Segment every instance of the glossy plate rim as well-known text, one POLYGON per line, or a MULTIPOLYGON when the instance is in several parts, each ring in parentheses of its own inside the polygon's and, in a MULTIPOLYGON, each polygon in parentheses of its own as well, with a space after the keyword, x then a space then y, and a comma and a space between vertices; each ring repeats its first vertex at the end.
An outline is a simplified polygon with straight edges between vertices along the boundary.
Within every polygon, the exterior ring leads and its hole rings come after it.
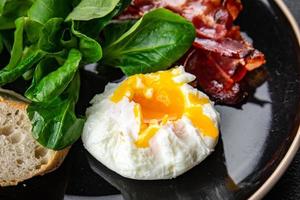
MULTIPOLYGON (((287 152, 274 171, 271 175, 255 193, 251 196, 250 196, 249 200, 259 200, 263 198, 274 186, 279 180, 287 169, 293 160, 300 147, 300 127, 299 125, 297 133, 294 139, 287 152)), ((287 6, 283 1, 284 0, 274 0, 274 1, 285 16, 291 27, 297 39, 299 47, 300 47, 300 29, 298 24, 296 20, 287 6)))

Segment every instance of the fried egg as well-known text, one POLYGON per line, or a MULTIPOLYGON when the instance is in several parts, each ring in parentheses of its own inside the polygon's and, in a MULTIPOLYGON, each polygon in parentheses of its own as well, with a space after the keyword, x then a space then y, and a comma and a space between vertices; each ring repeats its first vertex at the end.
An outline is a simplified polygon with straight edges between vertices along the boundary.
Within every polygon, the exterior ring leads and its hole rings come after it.
POLYGON ((84 127, 82 138, 85 147, 94 157, 108 168, 125 177, 133 179, 145 180, 168 179, 174 178, 182 174, 198 164, 206 158, 213 150, 217 142, 219 134, 218 124, 219 120, 219 116, 212 103, 206 95, 188 84, 195 80, 195 76, 186 72, 182 66, 166 71, 161 71, 154 73, 133 75, 118 83, 109 83, 106 87, 104 93, 95 96, 91 102, 92 106, 87 111, 87 120, 84 127))

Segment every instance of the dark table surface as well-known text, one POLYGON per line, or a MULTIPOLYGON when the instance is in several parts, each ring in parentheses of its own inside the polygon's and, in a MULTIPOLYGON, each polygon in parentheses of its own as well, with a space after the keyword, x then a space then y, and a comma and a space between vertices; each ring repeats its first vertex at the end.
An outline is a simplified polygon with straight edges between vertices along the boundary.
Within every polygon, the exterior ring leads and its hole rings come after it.
MULTIPOLYGON (((292 163, 288 169, 287 171, 276 185, 271 191, 264 199, 267 200, 300 200, 300 151, 298 151, 298 152, 292 163)), ((291 11, 294 15, 300 26, 300 0, 284 0, 291 11)))

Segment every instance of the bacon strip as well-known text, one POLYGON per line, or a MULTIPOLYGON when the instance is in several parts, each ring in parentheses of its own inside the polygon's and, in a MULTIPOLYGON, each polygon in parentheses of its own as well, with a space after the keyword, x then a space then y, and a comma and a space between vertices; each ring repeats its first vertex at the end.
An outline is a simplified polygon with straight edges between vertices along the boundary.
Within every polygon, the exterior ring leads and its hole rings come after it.
POLYGON ((134 0, 128 9, 117 18, 122 19, 135 19, 139 18, 151 10, 156 8, 163 7, 171 10, 181 15, 193 23, 196 29, 197 37, 194 42, 192 47, 180 64, 184 64, 186 70, 196 75, 198 85, 216 101, 227 104, 235 104, 242 100, 245 95, 245 89, 242 83, 244 78, 248 71, 252 71, 265 63, 265 59, 264 54, 254 48, 251 43, 241 33, 239 27, 232 24, 243 8, 240 0, 134 0))

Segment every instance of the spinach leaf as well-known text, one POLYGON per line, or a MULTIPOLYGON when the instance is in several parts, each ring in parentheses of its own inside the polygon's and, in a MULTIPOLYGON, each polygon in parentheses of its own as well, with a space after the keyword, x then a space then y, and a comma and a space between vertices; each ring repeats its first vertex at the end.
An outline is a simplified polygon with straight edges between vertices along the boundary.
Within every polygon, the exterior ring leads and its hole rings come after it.
POLYGON ((72 25, 71 30, 74 35, 79 39, 79 46, 78 48, 82 54, 83 58, 83 60, 82 61, 86 63, 91 63, 98 62, 102 57, 102 49, 99 43, 95 40, 91 38, 76 30, 75 31, 74 23, 73 21, 72 25))
MULTIPOLYGON (((26 46, 24 49, 22 55, 23 53, 21 60, 22 60, 33 54, 37 51, 41 51, 37 48, 37 45, 33 45, 29 46, 26 46)), ((34 71, 34 67, 32 67, 28 69, 22 76, 24 79, 25 80, 30 80, 32 77, 34 71)))
POLYGON ((35 69, 33 76, 33 80, 34 86, 38 83, 46 76, 50 73, 58 69, 58 63, 55 58, 51 57, 47 57, 45 58, 39 62, 35 69))
POLYGON ((50 102, 56 97, 62 94, 62 92, 66 89, 68 85, 72 80, 78 69, 80 62, 82 58, 81 53, 75 49, 71 49, 69 53, 68 57, 63 66, 60 67, 56 70, 41 78, 45 73, 44 65, 46 67, 45 63, 40 63, 38 70, 35 74, 32 84, 29 89, 25 92, 25 96, 29 99, 35 102, 50 102))
POLYGON ((28 15, 27 14, 28 9, 32 6, 33 0, 0 0, 0 30, 9 29, 11 29, 15 27, 15 20, 20 17, 28 15))
POLYGON ((24 30, 26 38, 25 42, 27 46, 28 46, 32 44, 36 44, 40 38, 40 34, 42 29, 44 26, 38 22, 30 19, 27 16, 26 21, 26 25, 24 26, 24 30))
POLYGON ((24 27, 26 22, 26 18, 22 17, 18 19, 17 19, 15 23, 16 25, 16 29, 14 33, 14 43, 12 47, 11 56, 9 63, 6 67, 7 68, 12 68, 16 66, 19 62, 22 57, 23 49, 23 37, 24 27))
POLYGON ((107 27, 103 30, 102 35, 102 41, 101 41, 103 46, 107 46, 117 40, 134 25, 137 22, 134 20, 122 20, 118 21, 114 21, 107 25, 107 27))
POLYGON ((85 34, 90 37, 95 38, 99 37, 99 35, 101 31, 104 27, 110 23, 111 19, 123 11, 131 2, 131 0, 120 0, 119 2, 114 9, 114 10, 105 16, 101 18, 98 18, 87 21, 79 21, 74 23, 78 23, 78 31, 79 31, 85 34))
POLYGON ((65 28, 63 31, 62 36, 61 34, 60 42, 64 48, 71 49, 71 48, 75 48, 77 47, 78 41, 77 37, 72 33, 71 28, 65 28))
POLYGON ((39 34, 40 24, 36 23, 38 22, 33 22, 33 21, 26 17, 23 17, 19 18, 15 21, 16 27, 14 34, 13 44, 12 44, 10 53, 11 55, 9 62, 5 69, 8 69, 13 68, 17 66, 21 60, 33 51, 36 51, 36 48, 32 46, 24 48, 26 42, 27 42, 29 46, 30 44, 35 42, 36 41, 39 34), (36 29, 35 30, 35 33, 33 33, 32 28, 36 29), (27 35, 25 34, 27 31, 27 35))
POLYGON ((142 18, 117 40, 106 46, 104 46, 104 53, 102 61, 101 59, 102 64, 112 66, 119 66, 126 75, 130 75, 138 73, 146 73, 165 69, 169 67, 187 52, 195 38, 195 30, 192 24, 182 17, 170 11, 161 8, 150 12, 142 18))
POLYGON ((38 45, 40 49, 46 52, 56 52, 61 50, 62 49, 62 45, 61 44, 60 39, 62 35, 62 31, 63 27, 62 25, 63 21, 63 18, 52 18, 46 22, 41 32, 39 41, 38 45))
POLYGON ((49 19, 54 18, 65 18, 72 9, 72 0, 36 0, 28 12, 28 17, 42 24, 45 24, 49 19))
MULTIPOLYGON (((41 50, 49 56, 60 57, 64 57, 63 60, 65 59, 64 55, 65 55, 62 45, 59 39, 61 36, 63 28, 62 24, 64 20, 61 18, 52 18, 45 23, 44 25, 32 20, 27 17, 25 22, 24 29, 25 34, 23 34, 24 39, 25 47, 22 53, 23 54, 22 59, 34 51, 41 50)), ((23 74, 23 78, 26 80, 31 80, 34 70, 35 69, 30 69, 23 74)))
MULTIPOLYGON (((41 69, 48 73, 43 73, 43 76, 45 76, 49 73, 56 70, 57 68, 65 62, 65 59, 69 53, 65 51, 67 50, 63 50, 58 52, 52 53, 46 53, 46 54, 42 60, 37 64, 35 68, 31 68, 23 74, 23 78, 28 81, 36 76, 36 72, 40 72, 41 69)), ((28 48, 30 49, 24 52, 26 52, 25 55, 27 55, 34 51, 34 48, 28 48)))
POLYGON ((27 57, 22 60, 14 67, 4 67, 4 68, 0 70, 0 86, 4 85, 5 84, 10 83, 14 81, 21 76, 27 71, 35 64, 39 62, 39 61, 44 55, 44 53, 40 51, 35 51, 28 55, 27 56, 27 57))
POLYGON ((97 18, 101 18, 107 15, 112 12, 119 2, 121 0, 82 0, 67 17, 66 20, 76 20, 85 21, 97 18))
POLYGON ((59 97, 49 103, 32 103, 27 109, 28 115, 31 120, 33 128, 32 127, 33 136, 40 144, 48 148, 55 150, 59 150, 63 149, 72 144, 80 137, 85 120, 76 118, 75 113, 74 115, 75 104, 78 98, 80 85, 80 78, 78 72, 75 77, 68 87, 68 89, 59 97))
POLYGON ((34 0, 21 0, 23 1, 17 0, 0 0, 0 15, 2 16, 6 16, 15 17, 14 19, 19 18, 17 17, 25 16, 27 11, 31 6, 34 0))
POLYGON ((34 69, 30 68, 32 69, 27 70, 22 76, 24 80, 29 81, 31 79, 32 79, 34 71, 34 69))
POLYGON ((0 15, 4 14, 3 13, 4 8, 8 0, 0 0, 0 15))
POLYGON ((54 57, 47 56, 40 61, 35 68, 36 69, 31 69, 24 73, 23 76, 25 80, 28 80, 32 78, 32 83, 30 87, 26 90, 32 90, 32 88, 36 86, 39 81, 45 76, 49 74, 50 72, 54 71, 58 68, 59 64, 58 63, 54 57))

